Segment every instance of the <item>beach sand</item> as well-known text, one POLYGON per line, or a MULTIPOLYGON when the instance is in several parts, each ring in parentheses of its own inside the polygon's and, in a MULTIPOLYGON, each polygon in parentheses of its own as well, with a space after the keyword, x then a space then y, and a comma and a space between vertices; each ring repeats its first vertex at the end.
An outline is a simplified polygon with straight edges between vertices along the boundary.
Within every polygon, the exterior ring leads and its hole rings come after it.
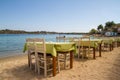
POLYGON ((43 75, 38 75, 38 74, 34 72, 34 68, 33 70, 29 69, 27 62, 27 55, 13 56, 15 57, 4 58, 0 59, 0 80, 120 80, 120 47, 118 48, 114 48, 114 50, 110 52, 111 51, 102 52, 102 57, 98 57, 98 51, 96 57, 97 58, 94 60, 91 55, 91 58, 82 60, 80 59, 74 58, 73 67, 72 69, 62 70, 54 77, 53 76, 49 76, 46 78, 43 77, 43 75))

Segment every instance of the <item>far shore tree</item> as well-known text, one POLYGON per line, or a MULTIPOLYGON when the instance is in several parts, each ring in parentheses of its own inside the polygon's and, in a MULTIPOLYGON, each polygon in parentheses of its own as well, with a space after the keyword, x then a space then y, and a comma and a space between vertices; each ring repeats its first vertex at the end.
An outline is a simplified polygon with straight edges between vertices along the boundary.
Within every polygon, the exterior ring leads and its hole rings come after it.
POLYGON ((93 28, 94 29, 91 29, 89 33, 92 34, 96 34, 97 32, 97 30, 93 28))
POLYGON ((97 32, 96 29, 92 29, 88 32, 91 34, 101 33, 102 36, 104 34, 108 31, 118 33, 118 28, 120 28, 120 23, 117 24, 113 21, 109 21, 105 23, 105 26, 104 26, 101 24, 97 26, 97 32))
POLYGON ((103 25, 101 23, 97 28, 98 32, 101 33, 102 33, 103 29, 103 25))
POLYGON ((114 26, 115 26, 115 25, 114 21, 109 22, 111 21, 109 21, 105 23, 105 27, 104 31, 112 31, 114 26))

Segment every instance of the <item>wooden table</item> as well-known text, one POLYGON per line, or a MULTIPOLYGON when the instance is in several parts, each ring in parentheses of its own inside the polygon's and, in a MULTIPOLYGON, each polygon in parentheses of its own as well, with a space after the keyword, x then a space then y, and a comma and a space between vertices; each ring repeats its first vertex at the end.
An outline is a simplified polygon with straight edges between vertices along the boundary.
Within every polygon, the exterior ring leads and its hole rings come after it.
POLYGON ((103 43, 109 45, 109 50, 112 51, 113 49, 113 45, 114 39, 110 38, 103 38, 103 43))
MULTIPOLYGON (((71 42, 46 42, 46 53, 50 53, 53 57, 53 76, 57 75, 56 74, 56 61, 57 55, 57 51, 70 51, 70 68, 74 67, 73 66, 73 54, 76 53, 76 47, 75 43, 71 42)), ((25 43, 23 52, 25 52, 27 49, 27 45, 26 47, 27 43, 25 43)), ((39 44, 39 43, 38 42, 38 44, 39 44)))
MULTIPOLYGON (((98 46, 99 48, 99 57, 101 57, 101 49, 102 39, 90 39, 90 44, 90 48, 93 48, 93 59, 95 59, 95 53, 96 55, 95 50, 98 46)), ((83 38, 82 42, 84 43, 88 43, 88 40, 85 39, 85 41, 83 38)), ((74 41, 77 45, 79 43, 77 39, 74 40, 74 41)), ((84 47, 88 47, 89 45, 89 44, 85 44, 84 47)), ((81 46, 80 44, 79 46, 81 46)))
MULTIPOLYGON (((57 75, 56 74, 56 58, 57 57, 53 56, 53 76, 57 75)), ((73 53, 74 55, 73 51, 70 51, 70 69, 74 68, 73 67, 73 53)))

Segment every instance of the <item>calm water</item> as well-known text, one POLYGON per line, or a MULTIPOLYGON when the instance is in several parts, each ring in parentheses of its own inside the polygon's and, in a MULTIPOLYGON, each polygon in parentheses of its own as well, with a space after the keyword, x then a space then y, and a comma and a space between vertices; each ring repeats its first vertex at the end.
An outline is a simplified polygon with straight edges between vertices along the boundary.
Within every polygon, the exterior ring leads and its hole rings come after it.
MULTIPOLYGON (((0 57, 13 56, 11 55, 23 54, 22 50, 23 52, 23 48, 26 38, 45 38, 46 41, 56 41, 56 36, 59 36, 59 34, 0 34, 0 57)), ((80 37, 83 35, 72 35, 68 34, 70 35, 66 34, 60 34, 60 36, 73 37, 80 37)))

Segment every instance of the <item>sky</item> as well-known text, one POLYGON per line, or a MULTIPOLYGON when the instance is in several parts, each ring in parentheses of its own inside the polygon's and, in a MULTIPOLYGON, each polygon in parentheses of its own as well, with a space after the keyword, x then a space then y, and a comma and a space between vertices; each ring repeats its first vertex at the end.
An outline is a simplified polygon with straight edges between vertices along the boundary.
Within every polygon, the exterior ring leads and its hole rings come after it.
POLYGON ((97 26, 101 24, 104 26, 106 22, 110 21, 114 21, 116 23, 120 23, 120 0, 0 0, 0 30, 3 29, 21 30, 30 31, 46 31, 65 32, 88 32, 93 28, 97 29, 97 26))

